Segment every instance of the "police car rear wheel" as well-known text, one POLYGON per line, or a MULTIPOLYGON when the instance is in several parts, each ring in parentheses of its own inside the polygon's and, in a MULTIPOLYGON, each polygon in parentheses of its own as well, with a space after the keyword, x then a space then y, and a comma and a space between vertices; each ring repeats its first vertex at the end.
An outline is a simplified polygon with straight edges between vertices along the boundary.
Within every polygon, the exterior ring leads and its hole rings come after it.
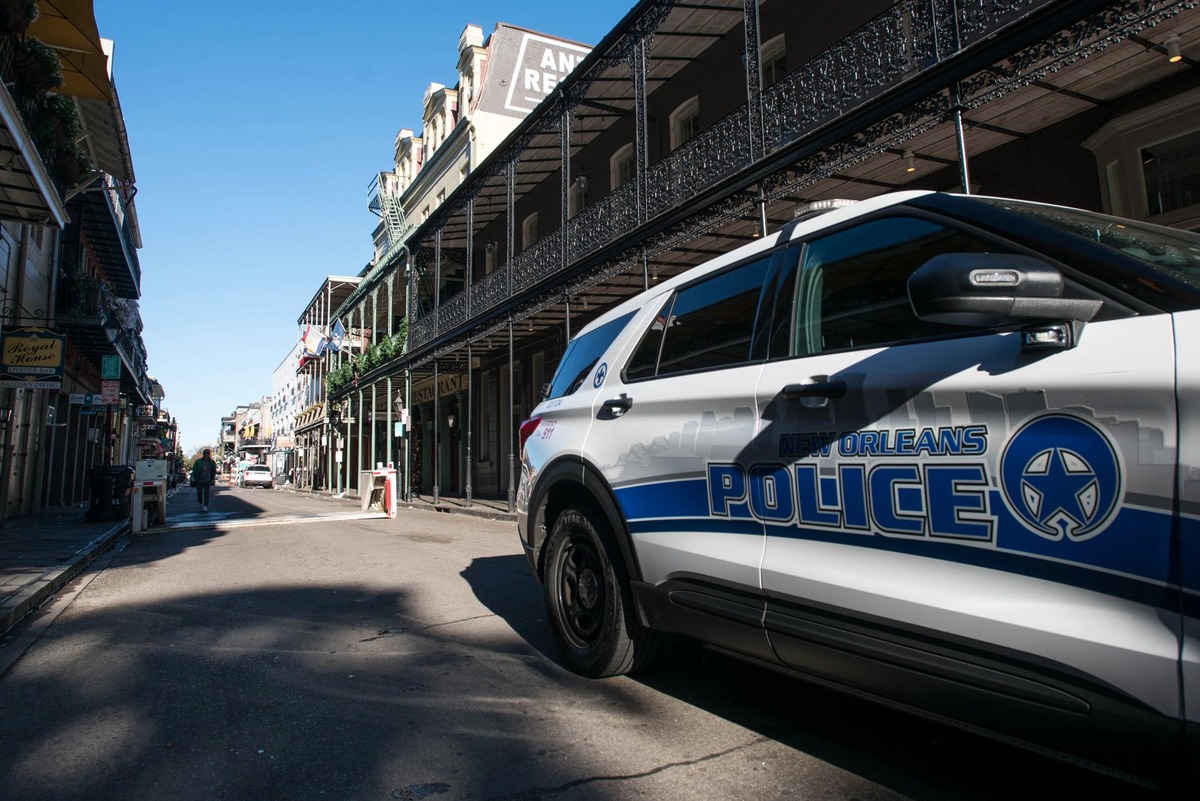
POLYGON ((549 620, 568 667, 575 672, 592 677, 620 675, 642 666, 656 648, 656 634, 640 626, 623 594, 623 573, 610 557, 605 539, 587 511, 570 507, 557 518, 548 542, 544 592, 549 620))

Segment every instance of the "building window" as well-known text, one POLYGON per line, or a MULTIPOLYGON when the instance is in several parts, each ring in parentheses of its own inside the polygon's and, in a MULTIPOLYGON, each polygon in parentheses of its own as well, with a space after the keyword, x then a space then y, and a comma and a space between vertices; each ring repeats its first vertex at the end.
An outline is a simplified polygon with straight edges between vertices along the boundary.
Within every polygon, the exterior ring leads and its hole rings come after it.
POLYGON ((1082 144, 1096 156, 1102 192, 1104 211, 1112 214, 1190 230, 1200 230, 1200 89, 1194 89, 1162 102, 1112 119, 1082 144))
POLYGON ((766 42, 761 46, 760 57, 762 89, 766 89, 778 83, 786 74, 786 61, 785 34, 779 34, 766 42))
POLYGON ((522 250, 529 248, 538 238, 538 212, 533 212, 524 218, 522 225, 522 250))
POLYGON ((582 173, 570 183, 568 195, 568 218, 572 218, 582 210, 587 204, 588 177, 582 173))
POLYGON ((670 144, 671 150, 675 150, 693 139, 699 131, 699 101, 698 96, 693 96, 675 109, 670 116, 670 144))
POLYGON ((489 274, 495 269, 497 262, 497 243, 493 240, 488 240, 484 246, 484 259, 485 263, 484 268, 484 275, 489 274))
POLYGON ((610 159, 610 184, 611 190, 615 190, 621 186, 633 180, 635 173, 635 155, 633 143, 628 143, 617 150, 610 159))

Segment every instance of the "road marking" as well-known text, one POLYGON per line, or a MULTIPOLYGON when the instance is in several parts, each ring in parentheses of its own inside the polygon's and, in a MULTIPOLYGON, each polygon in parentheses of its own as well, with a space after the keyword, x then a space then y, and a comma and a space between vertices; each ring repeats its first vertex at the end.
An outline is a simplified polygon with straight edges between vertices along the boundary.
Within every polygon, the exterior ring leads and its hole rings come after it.
POLYGON ((362 512, 336 515, 270 518, 271 519, 223 520, 192 520, 169 523, 163 526, 156 526, 141 533, 153 533, 163 530, 174 531, 204 528, 215 528, 220 529, 279 525, 357 520, 388 519, 387 514, 382 512, 362 512))

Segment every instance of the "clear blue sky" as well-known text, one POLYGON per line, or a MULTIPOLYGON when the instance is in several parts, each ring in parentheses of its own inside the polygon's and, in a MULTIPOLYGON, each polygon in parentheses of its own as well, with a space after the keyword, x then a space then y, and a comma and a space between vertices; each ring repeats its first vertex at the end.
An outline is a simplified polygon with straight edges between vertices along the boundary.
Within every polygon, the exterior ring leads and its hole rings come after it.
POLYGON ((595 45, 634 6, 634 0, 590 0, 580 3, 521 0, 438 2, 227 2, 181 3, 156 0, 94 0, 100 36, 114 40, 113 72, 127 125, 138 189, 136 204, 143 244, 141 310, 150 371, 166 389, 165 407, 179 420, 185 451, 215 441, 221 415, 271 393, 271 376, 297 339, 296 319, 327 274, 356 275, 372 257, 371 234, 377 219, 366 209, 368 184, 376 172, 391 169, 394 136, 401 127, 420 129, 423 92, 430 82, 454 85, 458 37, 466 24, 479 24, 487 37, 500 21, 595 45))

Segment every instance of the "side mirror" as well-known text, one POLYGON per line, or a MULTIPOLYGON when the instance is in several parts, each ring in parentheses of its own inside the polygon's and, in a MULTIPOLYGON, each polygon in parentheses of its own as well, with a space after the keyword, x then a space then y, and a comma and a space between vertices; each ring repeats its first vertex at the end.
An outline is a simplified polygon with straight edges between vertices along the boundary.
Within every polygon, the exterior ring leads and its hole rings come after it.
POLYGON ((914 272, 908 280, 909 300, 918 318, 934 322, 976 327, 988 327, 1050 321, 1088 322, 1099 312, 1101 300, 1062 298, 1064 282, 1061 272, 1052 265, 1031 256, 1008 254, 968 253, 948 253, 934 256, 914 272))

